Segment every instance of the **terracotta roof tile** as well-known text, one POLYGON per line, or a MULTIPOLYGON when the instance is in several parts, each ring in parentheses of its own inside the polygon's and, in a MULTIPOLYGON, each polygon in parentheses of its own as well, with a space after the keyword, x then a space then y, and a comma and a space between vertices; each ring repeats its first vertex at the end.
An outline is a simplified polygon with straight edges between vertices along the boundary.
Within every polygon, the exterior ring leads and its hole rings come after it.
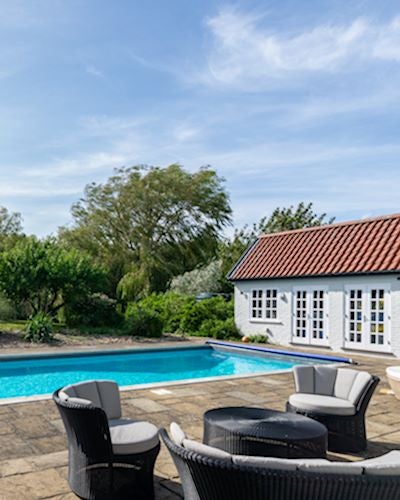
POLYGON ((288 231, 260 236, 256 241, 246 252, 234 267, 228 277, 232 281, 255 279, 366 273, 400 272, 400 214, 334 224, 299 230, 288 231))

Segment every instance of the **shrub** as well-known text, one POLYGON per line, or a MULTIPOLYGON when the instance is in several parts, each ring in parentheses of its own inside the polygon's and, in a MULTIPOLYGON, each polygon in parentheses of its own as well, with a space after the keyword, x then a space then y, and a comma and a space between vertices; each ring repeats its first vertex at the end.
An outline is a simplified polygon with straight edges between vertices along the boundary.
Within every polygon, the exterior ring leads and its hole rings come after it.
POLYGON ((268 343, 268 336, 265 334, 258 334, 254 335, 250 335, 249 337, 249 341, 253 343, 268 343))
POLYGON ((128 317, 131 315, 131 310, 136 308, 139 304, 140 308, 141 308, 158 315, 163 324, 162 329, 164 333, 173 333, 179 330, 180 324, 185 306, 187 304, 194 302, 194 298, 185 295, 169 292, 162 294, 158 294, 154 293, 136 303, 129 303, 126 310, 125 316, 128 317))
POLYGON ((175 277, 172 281, 170 287, 171 290, 176 292, 191 295, 196 295, 202 292, 220 292, 221 268, 221 261, 213 261, 207 265, 175 277))
POLYGON ((123 319, 116 309, 117 301, 110 298, 105 294, 95 293, 86 298, 81 297, 76 299, 64 308, 65 321, 68 326, 111 327, 117 327, 121 325, 123 319))
POLYGON ((129 312, 126 316, 124 329, 126 333, 133 336, 148 337, 161 337, 163 328, 163 324, 162 321, 157 313, 144 308, 137 304, 131 304, 129 308, 129 312))
POLYGON ((25 328, 24 339, 31 342, 39 343, 48 342, 53 339, 53 325, 52 320, 49 316, 42 312, 39 312, 29 320, 25 328))
POLYGON ((237 332, 232 328, 234 311, 233 310, 233 301, 227 301, 222 297, 215 297, 199 301, 185 295, 169 292, 165 294, 153 294, 145 298, 138 302, 133 302, 128 304, 125 315, 128 330, 132 330, 134 321, 134 329, 144 332, 136 335, 151 336, 144 330, 152 330, 147 327, 140 329, 139 320, 148 321, 155 316, 160 323, 162 332, 167 333, 181 332, 185 334, 195 335, 214 336, 217 338, 225 338, 215 336, 218 335, 228 335, 228 333, 222 333, 218 334, 217 330, 227 329, 229 325, 218 323, 218 329, 214 330, 214 327, 217 321, 224 322, 231 318, 230 330, 232 337, 237 337, 237 332), (210 327, 214 333, 209 333, 210 327), (207 324, 203 328, 203 322, 207 324))
POLYGON ((205 320, 202 324, 198 333, 200 336, 204 336, 211 337, 217 339, 224 340, 235 339, 237 340, 241 338, 241 334, 235 323, 234 318, 228 318, 224 320, 217 319, 215 320, 211 319, 205 320))
POLYGON ((15 308, 9 300, 2 295, 0 293, 0 320, 4 321, 5 320, 15 319, 17 314, 15 308))
POLYGON ((180 324, 180 330, 185 333, 195 333, 200 331, 203 322, 208 319, 217 320, 225 320, 229 318, 233 318, 234 313, 233 306, 233 301, 227 301, 222 297, 214 297, 214 298, 202 300, 197 302, 193 301, 185 305, 180 324))

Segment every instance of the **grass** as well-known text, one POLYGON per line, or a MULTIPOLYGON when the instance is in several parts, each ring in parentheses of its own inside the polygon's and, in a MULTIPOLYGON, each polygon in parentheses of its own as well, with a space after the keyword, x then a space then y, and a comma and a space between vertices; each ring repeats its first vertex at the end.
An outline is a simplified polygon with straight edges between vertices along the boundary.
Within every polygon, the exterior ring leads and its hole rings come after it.
POLYGON ((23 330, 25 326, 26 322, 26 320, 14 320, 10 321, 0 321, 0 331, 13 331, 11 332, 19 331, 23 330))

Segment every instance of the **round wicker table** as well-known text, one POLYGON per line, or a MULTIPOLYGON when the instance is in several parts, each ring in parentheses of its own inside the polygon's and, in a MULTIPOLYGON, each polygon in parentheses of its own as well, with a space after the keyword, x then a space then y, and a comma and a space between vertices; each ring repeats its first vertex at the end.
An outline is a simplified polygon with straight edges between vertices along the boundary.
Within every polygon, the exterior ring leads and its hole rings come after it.
POLYGON ((204 443, 224 450, 234 454, 268 456, 287 458, 325 458, 327 447, 327 430, 324 425, 307 417, 295 414, 260 408, 236 407, 227 407, 207 411, 204 415, 204 443))

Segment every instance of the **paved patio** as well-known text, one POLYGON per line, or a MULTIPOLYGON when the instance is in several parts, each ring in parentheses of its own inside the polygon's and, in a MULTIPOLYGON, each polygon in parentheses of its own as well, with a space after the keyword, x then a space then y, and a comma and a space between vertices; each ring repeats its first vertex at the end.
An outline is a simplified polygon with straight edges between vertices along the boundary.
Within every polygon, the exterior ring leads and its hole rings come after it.
MULTIPOLYGON (((70 499, 77 498, 70 492, 67 482, 67 463, 66 442, 62 423, 52 400, 37 402, 0 405, 0 500, 43 499, 70 499)), ((167 386, 167 394, 159 394, 153 389, 122 392, 123 414, 128 417, 150 420, 159 426, 167 426, 174 420, 181 424, 187 434, 196 439, 202 439, 202 414, 209 408, 223 406, 259 406, 282 410, 289 394, 293 392, 292 374, 281 374, 222 381, 185 385, 167 386)), ((376 456, 391 449, 400 449, 400 424, 399 420, 400 402, 386 392, 388 388, 385 375, 386 366, 394 364, 395 360, 358 356, 359 369, 364 369, 380 376, 382 380, 370 405, 367 415, 369 443, 368 450, 357 457, 343 456, 339 458, 355 460, 360 457, 376 456)), ((163 448, 156 463, 156 484, 157 498, 161 500, 181 499, 182 495, 176 470, 167 452, 163 448)))

